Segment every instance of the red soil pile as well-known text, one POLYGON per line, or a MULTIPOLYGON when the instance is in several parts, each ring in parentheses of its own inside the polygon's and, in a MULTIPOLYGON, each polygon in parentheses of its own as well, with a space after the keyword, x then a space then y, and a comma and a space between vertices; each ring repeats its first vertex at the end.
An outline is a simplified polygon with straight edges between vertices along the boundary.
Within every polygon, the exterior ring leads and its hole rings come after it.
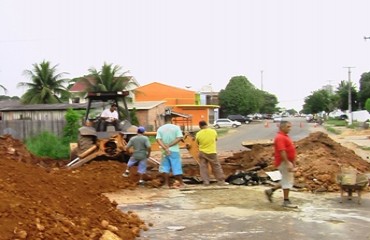
POLYGON ((57 162, 49 159, 38 158, 28 152, 21 142, 8 136, 2 136, 0 140, 0 239, 99 239, 104 235, 114 234, 122 239, 134 239, 138 236, 141 229, 148 229, 143 221, 133 212, 124 213, 116 208, 116 204, 109 201, 102 193, 114 191, 124 188, 135 188, 135 183, 121 176, 125 164, 114 162, 101 162, 95 161, 76 170, 65 170, 58 168, 50 168, 50 166, 58 166, 57 162))

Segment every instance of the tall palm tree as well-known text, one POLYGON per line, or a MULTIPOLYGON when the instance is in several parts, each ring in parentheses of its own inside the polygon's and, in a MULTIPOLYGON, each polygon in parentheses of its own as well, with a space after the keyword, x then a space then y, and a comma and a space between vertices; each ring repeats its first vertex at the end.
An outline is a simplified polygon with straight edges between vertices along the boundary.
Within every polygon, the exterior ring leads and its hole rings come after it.
POLYGON ((61 96, 68 95, 69 93, 63 85, 68 79, 62 79, 62 76, 68 73, 62 72, 64 73, 56 73, 56 69, 57 65, 53 66, 50 66, 50 62, 45 60, 39 64, 33 64, 33 70, 25 70, 23 74, 30 78, 31 82, 22 82, 18 83, 18 87, 27 87, 28 89, 25 94, 21 95, 21 102, 25 104, 40 104, 57 103, 61 103, 61 96))
POLYGON ((131 77, 126 75, 128 71, 121 73, 122 67, 116 65, 104 63, 100 71, 94 68, 89 68, 89 75, 76 80, 83 82, 86 87, 85 92, 95 92, 116 91, 129 90, 138 85, 134 82, 133 82, 131 77))

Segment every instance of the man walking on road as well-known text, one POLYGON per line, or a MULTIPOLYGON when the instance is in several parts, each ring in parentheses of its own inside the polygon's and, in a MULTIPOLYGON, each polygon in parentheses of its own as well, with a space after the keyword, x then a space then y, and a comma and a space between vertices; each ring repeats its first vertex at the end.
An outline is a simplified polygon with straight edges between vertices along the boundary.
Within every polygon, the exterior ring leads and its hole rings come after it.
POLYGON ((178 143, 183 139, 183 135, 180 127, 171 123, 172 117, 166 114, 165 119, 165 124, 158 128, 157 132, 156 139, 158 143, 162 148, 162 159, 159 171, 164 174, 165 182, 165 188, 181 188, 185 186, 183 182, 182 175, 183 174, 182 167, 182 163, 180 153, 180 148, 178 143), (179 182, 180 186, 170 186, 169 179, 169 175, 171 170, 176 180, 179 182))
POLYGON ((217 137, 217 133, 214 129, 208 128, 206 121, 200 121, 199 126, 201 130, 196 134, 196 141, 199 146, 199 157, 200 163, 199 165, 201 178, 203 179, 203 184, 207 186, 210 184, 208 169, 208 163, 210 163, 213 173, 218 181, 218 185, 222 185, 226 184, 224 180, 225 178, 220 162, 218 161, 217 154, 216 145, 217 137))
POLYGON ((270 189, 265 190, 266 196, 271 203, 272 201, 272 195, 277 189, 282 188, 283 192, 284 199, 283 206, 290 208, 296 208, 297 206, 293 205, 290 200, 289 197, 290 188, 292 188, 294 183, 294 176, 296 156, 296 150, 294 145, 292 141, 288 135, 291 129, 291 123, 287 121, 281 121, 280 124, 279 131, 276 136, 274 142, 274 147, 275 151, 274 158, 275 159, 274 164, 279 170, 282 176, 281 182, 270 189))
POLYGON ((151 152, 151 145, 148 137, 143 135, 145 131, 145 127, 138 127, 137 132, 137 136, 132 137, 128 142, 125 148, 126 148, 127 151, 130 147, 133 147, 133 153, 128 162, 126 170, 123 175, 124 177, 128 177, 130 172, 129 171, 131 167, 138 163, 138 172, 140 176, 139 184, 144 184, 144 181, 142 177, 146 172, 147 164, 147 160, 150 156, 151 152))

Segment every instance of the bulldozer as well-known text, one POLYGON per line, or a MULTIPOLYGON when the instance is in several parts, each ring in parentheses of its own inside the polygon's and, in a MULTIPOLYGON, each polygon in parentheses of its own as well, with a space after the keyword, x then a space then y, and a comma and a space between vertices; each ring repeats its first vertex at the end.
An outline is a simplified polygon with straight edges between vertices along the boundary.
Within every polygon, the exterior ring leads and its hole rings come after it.
POLYGON ((78 138, 78 142, 70 144, 70 161, 67 165, 68 168, 75 168, 97 158, 102 158, 115 159, 127 161, 129 157, 129 153, 124 149, 130 137, 136 135, 137 127, 131 124, 130 117, 127 105, 126 98, 130 92, 126 91, 119 91, 117 92, 91 92, 87 93, 87 107, 85 115, 83 119, 83 126, 79 129, 78 138), (119 129, 116 129, 116 126, 112 125, 105 126, 107 128, 102 128, 103 123, 100 114, 93 113, 98 109, 103 109, 111 106, 111 104, 116 104, 120 121, 123 119, 119 110, 123 109, 127 118, 119 123, 119 129), (120 103, 123 103, 124 106, 120 108, 120 103))
MULTIPOLYGON (((70 144, 70 161, 67 165, 68 168, 76 168, 92 160, 99 159, 113 159, 125 162, 127 162, 131 154, 125 147, 130 138, 137 134, 137 126, 132 125, 131 122, 126 100, 126 96, 128 96, 128 91, 120 91, 118 92, 91 92, 87 93, 87 107, 85 115, 83 119, 83 126, 79 129, 78 138, 78 142, 70 144), (118 109, 120 123, 119 130, 115 129, 115 126, 107 126, 106 130, 101 127, 102 122, 100 116, 101 110, 98 115, 94 113, 94 109, 102 109, 110 106, 114 104, 120 109, 119 103, 123 103, 123 109, 127 117, 124 121, 118 109)), ((184 140, 180 143, 180 147, 187 149, 192 156, 199 164, 198 153, 198 147, 193 137, 188 133, 184 135, 184 140)), ((157 132, 145 132, 145 136, 155 136, 157 132)), ((152 143, 152 149, 158 148, 157 143, 152 143)), ((154 159, 148 159, 158 164, 160 163, 154 159)), ((170 114, 170 112, 166 112, 163 114, 170 114)))

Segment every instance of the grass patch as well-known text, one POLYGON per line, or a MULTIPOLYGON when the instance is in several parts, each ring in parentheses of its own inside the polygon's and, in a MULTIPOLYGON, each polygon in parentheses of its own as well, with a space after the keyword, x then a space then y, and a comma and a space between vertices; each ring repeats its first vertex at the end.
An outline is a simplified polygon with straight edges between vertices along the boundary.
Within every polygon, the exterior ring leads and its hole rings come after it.
POLYGON ((227 134, 228 133, 230 129, 228 128, 218 128, 220 129, 215 129, 218 135, 218 137, 220 137, 227 134))
POLYGON ((327 131, 338 135, 341 134, 341 131, 333 127, 329 126, 325 126, 325 128, 327 131))
POLYGON ((360 128, 360 123, 358 122, 352 122, 352 124, 348 125, 348 128, 352 129, 356 129, 360 128))
POLYGON ((336 126, 339 127, 343 127, 347 126, 347 122, 345 120, 329 119, 330 120, 326 120, 325 123, 325 124, 330 125, 336 126))
POLYGON ((43 132, 31 138, 30 138, 25 141, 27 149, 32 153, 37 156, 42 157, 47 157, 55 159, 65 159, 69 158, 69 144, 65 143, 61 138, 49 132, 43 132))
POLYGON ((370 151, 370 147, 366 147, 362 146, 360 148, 363 150, 370 151))

